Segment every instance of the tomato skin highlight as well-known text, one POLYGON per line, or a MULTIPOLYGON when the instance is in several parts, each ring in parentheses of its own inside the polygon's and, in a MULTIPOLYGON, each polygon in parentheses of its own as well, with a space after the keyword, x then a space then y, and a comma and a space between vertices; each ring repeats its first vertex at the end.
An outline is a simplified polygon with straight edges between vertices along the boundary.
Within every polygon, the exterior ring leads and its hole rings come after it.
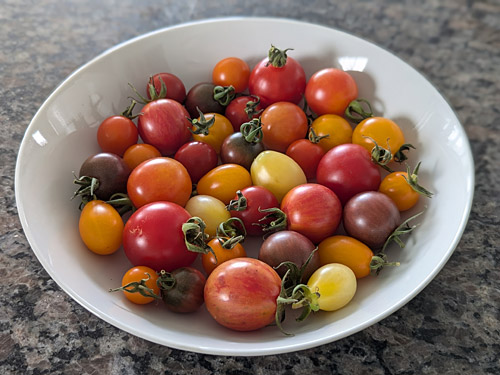
POLYGON ((355 238, 343 235, 337 235, 324 239, 318 246, 318 250, 321 266, 332 263, 339 263, 348 266, 354 273, 357 279, 363 278, 371 274, 370 263, 374 254, 368 246, 355 238))
POLYGON ((191 216, 183 207, 171 202, 160 201, 147 204, 137 209, 130 217, 125 225, 123 232, 123 248, 126 256, 133 265, 143 265, 152 268, 158 272, 162 270, 170 272, 178 268, 190 266, 197 257, 197 253, 189 251, 185 244, 182 226, 191 216))
POLYGON ((316 175, 318 183, 328 187, 338 196, 343 205, 354 195, 363 191, 378 190, 381 180, 380 170, 376 164, 372 162, 370 153, 361 146, 354 144, 343 144, 333 148, 326 153, 321 160, 318 166, 316 175))
POLYGON ((331 190, 324 186, 314 183, 307 183, 293 188, 286 194, 281 203, 281 209, 287 216, 288 230, 299 232, 308 238, 314 243, 317 244, 327 237, 334 233, 340 223, 342 216, 342 207, 340 202, 336 195, 331 190))
POLYGON ((145 161, 135 168, 130 175, 127 184, 127 192, 134 206, 137 208, 156 201, 166 201, 173 202, 183 207, 190 197, 192 189, 192 183, 189 174, 183 165, 174 159, 167 157, 159 157, 151 159, 145 161))
POLYGON ((122 234, 124 226, 123 220, 117 211, 109 204, 101 200, 92 200, 85 205, 80 215, 79 224, 79 231, 81 238, 89 250, 100 255, 108 255, 117 251, 120 247, 122 243, 122 234))
POLYGON ((277 300, 281 287, 281 279, 273 268, 261 261, 253 258, 236 258, 225 262, 213 270, 207 280, 205 287, 204 296, 207 309, 211 316, 221 325, 236 331, 253 331, 264 327, 274 322, 277 305, 277 300))
POLYGON ((309 106, 317 115, 332 114, 343 116, 345 110, 351 101, 357 98, 358 90, 355 80, 346 72, 342 70, 334 68, 326 68, 314 73, 309 80, 305 89, 305 97, 309 106))

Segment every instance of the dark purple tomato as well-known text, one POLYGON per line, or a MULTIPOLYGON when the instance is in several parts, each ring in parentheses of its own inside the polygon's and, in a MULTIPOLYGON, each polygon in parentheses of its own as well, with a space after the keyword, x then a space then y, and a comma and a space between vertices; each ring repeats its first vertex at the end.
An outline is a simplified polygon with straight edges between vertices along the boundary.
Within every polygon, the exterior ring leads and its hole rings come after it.
POLYGON ((98 153, 87 158, 81 166, 79 173, 80 177, 86 176, 95 178, 99 181, 99 185, 95 192, 96 198, 103 200, 107 200, 115 193, 127 193, 127 181, 131 171, 130 169, 121 157, 112 153, 98 153))
MULTIPOLYGON (((316 247, 308 238, 298 232, 285 230, 285 231, 276 232, 265 239, 262 244, 257 258, 273 267, 279 266, 282 262, 289 261, 295 263, 299 268, 303 266, 313 251, 316 247)), ((315 252, 312 257, 302 276, 302 281, 306 282, 315 270, 320 267, 320 262, 319 253, 315 252)), ((282 266, 276 269, 281 278, 284 276, 287 270, 286 266, 282 266)))
POLYGON ((226 164, 227 163, 239 164, 249 170, 253 161, 258 154, 265 150, 262 142, 248 142, 240 131, 226 137, 221 146, 220 155, 222 163, 226 164))
POLYGON ((206 82, 202 82, 197 84, 190 89, 187 94, 184 104, 192 119, 198 118, 200 116, 197 107, 203 113, 215 113, 224 114, 225 108, 224 106, 214 99, 214 91, 215 85, 211 83, 206 82))
POLYGON ((187 169, 193 183, 197 183, 201 177, 203 177, 208 172, 217 166, 218 162, 218 157, 215 149, 210 145, 208 143, 196 141, 192 141, 185 144, 179 148, 174 157, 178 161, 187 169))
POLYGON ((344 230, 351 236, 357 239, 365 244, 373 250, 378 249, 383 246, 386 240, 401 223, 400 213, 395 203, 386 195, 377 191, 368 191, 356 195, 349 200, 344 207, 343 216, 344 230))
MULTIPOLYGON (((167 288, 160 287, 163 301, 168 309, 177 313, 188 313, 196 311, 204 302, 204 289, 206 278, 200 271, 192 267, 182 267, 171 272, 169 276, 174 280, 171 287, 167 288)), ((160 281, 163 275, 160 272, 160 281)))

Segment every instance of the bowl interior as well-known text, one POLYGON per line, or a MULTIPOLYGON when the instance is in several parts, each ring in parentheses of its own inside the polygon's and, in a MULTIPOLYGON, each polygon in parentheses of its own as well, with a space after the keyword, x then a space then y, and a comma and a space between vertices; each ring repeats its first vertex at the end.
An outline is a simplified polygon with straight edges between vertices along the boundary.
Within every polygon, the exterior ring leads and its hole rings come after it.
MULTIPOLYGON (((20 149, 16 169, 16 197, 23 228, 35 254, 48 273, 71 297, 100 318, 132 334, 163 345, 203 353, 230 355, 262 355, 300 350, 336 340, 361 330, 389 315, 405 304, 427 285, 444 265, 456 246, 464 229, 471 206, 474 180, 471 151, 464 131, 449 105, 432 85, 415 70, 390 53, 364 40, 330 28, 283 19, 229 18, 185 24, 157 31, 122 44, 105 52, 69 76, 43 104, 28 127, 20 149), (285 336, 273 326, 255 332, 239 333, 225 329, 212 320, 204 308, 192 315, 176 315, 159 306, 137 306, 126 301, 120 293, 109 293, 108 289, 119 285, 124 271, 131 266, 121 251, 106 257, 97 256, 86 250, 78 235, 78 203, 70 199, 74 190, 72 172, 77 172, 88 155, 99 151, 95 138, 98 126, 104 118, 123 111, 131 94, 129 83, 143 91, 149 75, 162 71, 172 72, 182 79, 187 89, 201 81, 211 81, 211 67, 221 58, 235 56, 245 59, 251 67, 264 57, 271 43, 282 48, 295 48, 288 53, 303 64, 308 77, 320 68, 335 67, 349 71, 357 81, 361 97, 371 100, 376 112, 396 121, 404 131, 407 141, 417 148, 412 155, 412 165, 421 160, 420 182, 436 194, 430 199, 425 199, 407 215, 425 210, 417 220, 419 227, 406 240, 406 248, 391 247, 388 252, 389 259, 401 261, 401 266, 384 270, 378 277, 360 280, 356 297, 348 306, 334 313, 318 313, 300 325, 288 318, 284 326, 295 336, 285 336)), ((250 254, 256 255, 260 241, 251 238, 244 246, 250 254)))

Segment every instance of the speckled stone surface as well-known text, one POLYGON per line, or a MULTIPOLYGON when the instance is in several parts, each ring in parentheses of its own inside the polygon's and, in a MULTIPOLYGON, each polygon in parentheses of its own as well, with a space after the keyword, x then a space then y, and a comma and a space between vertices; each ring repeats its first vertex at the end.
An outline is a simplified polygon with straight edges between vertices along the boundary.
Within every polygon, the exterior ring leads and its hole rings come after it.
POLYGON ((500 374, 500 237, 499 233, 500 139, 500 5, 499 0, 347 1, 333 0, 283 1, 180 1, 126 0, 114 1, 0 0, 0 374, 291 374, 500 374), (230 15, 287 17, 331 26, 367 39, 393 52, 428 77, 454 108, 470 139, 476 167, 476 186, 474 204, 466 230, 454 254, 440 273, 417 297, 391 316, 357 334, 330 344, 294 353, 251 358, 210 356, 170 349, 133 336, 110 325, 88 312, 63 292, 37 261, 23 233, 17 214, 14 193, 14 176, 16 156, 25 130, 39 106, 67 75, 104 50, 130 38, 159 28, 191 20, 230 15))

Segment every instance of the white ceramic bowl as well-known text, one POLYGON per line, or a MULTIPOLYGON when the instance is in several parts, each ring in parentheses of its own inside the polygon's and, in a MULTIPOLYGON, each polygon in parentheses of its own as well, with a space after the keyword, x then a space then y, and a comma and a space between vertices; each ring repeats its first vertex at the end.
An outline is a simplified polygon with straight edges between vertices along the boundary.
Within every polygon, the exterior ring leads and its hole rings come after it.
MULTIPOLYGON (((474 186, 473 162, 467 137, 452 109, 434 87, 418 72, 390 53, 364 40, 330 28, 290 20, 257 18, 228 18, 184 24, 156 31, 121 44, 105 52, 70 75, 50 96, 35 115, 25 134, 18 157, 15 180, 18 211, 26 235, 39 261, 62 289, 89 311, 118 328, 148 340, 171 347, 197 352, 224 355, 264 355, 300 350, 331 342, 355 333, 381 320, 407 303, 433 279, 454 251, 466 224, 471 206, 474 186), (425 213, 418 220, 421 224, 407 240, 405 249, 390 247, 389 258, 401 261, 401 266, 385 270, 376 278, 369 277, 360 281, 357 294, 348 306, 334 313, 319 313, 299 325, 287 319, 286 328, 296 335, 287 338, 275 326, 248 333, 233 332, 218 325, 203 308, 192 316, 169 313, 163 306, 137 306, 130 303, 119 293, 109 293, 108 289, 119 285, 123 273, 130 266, 122 251, 107 257, 96 256, 84 247, 78 235, 78 202, 69 200, 74 190, 72 174, 91 153, 99 151, 95 137, 98 125, 107 116, 119 113, 127 106, 130 93, 128 82, 141 89, 150 75, 162 71, 172 72, 181 78, 188 89, 197 82, 210 80, 212 67, 221 57, 236 56, 245 59, 252 68, 266 54, 271 43, 282 48, 295 48, 288 54, 302 63, 308 76, 321 68, 333 66, 350 71, 359 85, 360 97, 369 99, 377 112, 396 121, 402 127, 408 141, 418 148, 411 153, 413 160, 422 160, 420 182, 436 194, 432 199, 424 199, 414 213, 425 208, 425 213)), ((258 245, 247 245, 247 250, 254 256, 258 245)))

